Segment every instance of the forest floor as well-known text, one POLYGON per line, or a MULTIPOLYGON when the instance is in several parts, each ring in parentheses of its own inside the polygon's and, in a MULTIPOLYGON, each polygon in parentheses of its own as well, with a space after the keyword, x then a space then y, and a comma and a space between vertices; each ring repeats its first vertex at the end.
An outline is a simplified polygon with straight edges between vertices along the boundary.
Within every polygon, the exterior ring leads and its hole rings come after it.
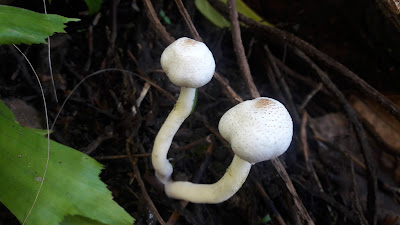
MULTIPOLYGON (((86 153, 106 166, 100 177, 112 192, 115 200, 136 219, 136 224, 313 224, 377 224, 389 225, 400 224, 400 109, 400 43, 398 11, 384 1, 296 1, 250 0, 244 1, 275 28, 265 27, 245 19, 240 19, 243 43, 252 76, 260 95, 277 99, 286 105, 294 121, 294 137, 289 149, 278 161, 254 164, 247 180, 237 194, 222 204, 186 204, 166 197, 162 186, 155 178, 150 156, 155 136, 174 105, 179 93, 179 87, 173 86, 160 67, 160 55, 174 37, 194 37, 174 1, 152 1, 156 16, 149 15, 149 1, 126 1, 110 0, 104 1, 101 11, 94 15, 86 15, 84 2, 53 1, 48 7, 48 12, 74 18, 81 18, 80 22, 68 24, 67 34, 57 34, 51 38, 51 56, 58 103, 55 98, 49 71, 46 45, 20 46, 36 69, 44 87, 51 123, 60 108, 62 102, 81 80, 94 72, 104 71, 87 79, 73 94, 62 110, 52 134, 52 139, 86 153)), ((183 1, 185 6, 201 37, 213 53, 219 77, 199 89, 196 110, 185 122, 174 138, 169 156, 174 166, 174 180, 197 180, 201 183, 213 183, 221 177, 232 160, 233 154, 217 131, 219 119, 229 109, 241 101, 253 98, 242 76, 233 46, 238 43, 232 39, 231 28, 219 28, 206 19, 196 8, 194 1, 183 1)), ((11 46, 0 46, 0 98, 16 108, 16 113, 25 114, 26 124, 43 127, 43 105, 39 88, 32 73, 20 54, 11 46)), ((42 12, 42 1, 27 1, 14 0, 13 5, 42 12)), ((20 224, 5 207, 0 204, 0 224, 20 224)), ((214 1, 210 1, 229 20, 227 6, 214 1)))

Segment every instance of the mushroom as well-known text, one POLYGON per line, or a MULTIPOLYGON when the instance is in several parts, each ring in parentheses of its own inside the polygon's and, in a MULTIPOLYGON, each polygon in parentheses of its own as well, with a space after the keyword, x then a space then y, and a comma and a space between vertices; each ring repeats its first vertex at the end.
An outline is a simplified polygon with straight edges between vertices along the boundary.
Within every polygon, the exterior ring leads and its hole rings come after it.
POLYGON ((290 115, 284 105, 278 101, 270 98, 261 97, 251 100, 245 101, 235 106, 226 112, 222 117, 219 123, 219 130, 221 134, 230 144, 235 155, 231 164, 226 171, 225 175, 218 181, 212 184, 196 184, 184 181, 169 181, 165 187, 167 195, 172 198, 185 200, 196 203, 219 203, 226 200, 236 193, 241 188, 249 173, 252 164, 272 159, 281 155, 287 150, 291 142, 293 133, 293 123, 290 115))
POLYGON ((157 177, 163 185, 169 180, 173 171, 172 166, 167 158, 167 154, 174 136, 181 125, 190 114, 193 108, 196 92, 196 88, 203 86, 211 80, 215 70, 215 62, 212 53, 205 44, 186 37, 182 37, 175 41, 165 49, 161 56, 161 65, 171 82, 181 87, 180 95, 173 109, 168 116, 158 133, 155 140, 152 153, 152 162, 157 177))

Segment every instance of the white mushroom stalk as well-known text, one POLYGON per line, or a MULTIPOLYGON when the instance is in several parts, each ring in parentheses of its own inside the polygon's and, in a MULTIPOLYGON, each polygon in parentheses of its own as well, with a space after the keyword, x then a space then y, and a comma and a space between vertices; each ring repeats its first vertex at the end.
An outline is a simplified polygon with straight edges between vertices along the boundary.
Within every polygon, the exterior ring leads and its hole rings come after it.
POLYGON ((166 193, 169 197, 188 201, 196 203, 219 203, 226 200, 236 193, 241 188, 249 173, 252 164, 272 159, 281 155, 287 150, 291 142, 293 133, 293 123, 290 115, 287 110, 280 102, 270 98, 261 97, 251 100, 245 101, 235 106, 226 112, 222 117, 219 123, 219 130, 222 136, 230 143, 235 155, 231 164, 222 178, 214 184, 194 184, 190 182, 176 182, 170 181, 165 185, 166 193))
POLYGON ((167 157, 168 152, 174 136, 184 121, 191 113, 195 99, 196 89, 208 83, 212 78, 215 68, 215 62, 212 53, 205 44, 189 38, 184 37, 177 40, 167 47, 162 54, 161 59, 161 65, 171 82, 182 88, 177 102, 164 123, 156 137, 153 148, 152 155, 152 161, 156 176, 163 184, 167 183, 171 178, 173 170, 172 166, 167 157))

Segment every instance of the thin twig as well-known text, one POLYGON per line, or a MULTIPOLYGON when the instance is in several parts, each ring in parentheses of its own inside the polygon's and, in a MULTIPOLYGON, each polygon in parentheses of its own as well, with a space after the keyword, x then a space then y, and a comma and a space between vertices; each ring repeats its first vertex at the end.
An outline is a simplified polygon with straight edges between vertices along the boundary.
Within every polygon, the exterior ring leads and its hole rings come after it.
POLYGON ((153 28, 158 35, 162 39, 165 44, 169 44, 173 42, 175 40, 174 39, 166 30, 164 26, 163 26, 158 18, 153 6, 153 5, 150 0, 142 0, 146 8, 147 16, 153 28))
POLYGON ((93 50, 93 30, 95 26, 96 26, 102 15, 102 13, 100 12, 98 13, 97 13, 92 22, 89 26, 88 29, 88 53, 87 60, 84 67, 83 68, 84 71, 88 72, 90 68, 92 60, 93 50))
POLYGON ((224 77, 217 72, 214 73, 214 78, 219 82, 223 89, 223 91, 230 99, 233 103, 238 103, 243 101, 242 97, 239 96, 228 83, 224 77))
POLYGON ((310 171, 311 171, 311 167, 309 159, 309 150, 307 140, 307 134, 306 127, 308 119, 308 113, 306 112, 304 112, 302 117, 301 130, 300 128, 301 133, 300 134, 302 147, 305 161, 307 169, 310 171))
POLYGON ((115 44, 117 36, 117 30, 118 26, 117 25, 117 19, 118 7, 120 0, 113 0, 112 9, 112 27, 111 35, 109 38, 109 44, 107 52, 105 57, 102 62, 100 67, 101 69, 105 69, 107 66, 109 62, 109 60, 114 53, 115 49, 115 44))
MULTIPOLYGON (((280 60, 274 56, 274 60, 278 66, 281 70, 283 72, 293 78, 299 81, 300 81, 306 85, 312 87, 313 89, 317 89, 319 85, 319 83, 317 83, 313 80, 310 78, 298 73, 299 72, 294 71, 285 64, 280 60)), ((327 95, 331 95, 330 94, 324 87, 323 89, 322 87, 321 92, 327 95)))
POLYGON ((277 79, 280 83, 287 98, 287 101, 286 101, 288 108, 291 112, 293 119, 295 123, 300 123, 300 117, 298 113, 297 109, 294 104, 293 98, 288 86, 277 65, 274 60, 273 54, 272 54, 267 45, 264 45, 264 50, 266 51, 268 60, 269 60, 271 66, 277 79))
MULTIPOLYGON (((14 55, 18 62, 18 67, 20 70, 22 77, 27 84, 27 87, 29 87, 38 94, 41 94, 41 90, 32 78, 32 77, 29 71, 28 72, 28 68, 26 65, 25 60, 28 58, 21 57, 21 53, 16 50, 16 48, 11 45, 8 45, 9 49, 13 55, 14 55)), ((30 47, 28 46, 22 54, 26 55, 29 53, 30 47)))
POLYGON ((154 204, 151 199, 146 190, 146 188, 140 174, 140 172, 136 164, 134 164, 133 167, 134 172, 136 180, 137 180, 139 185, 142 192, 142 194, 146 201, 149 205, 153 213, 156 217, 159 223, 163 225, 167 224, 166 223, 162 218, 154 204))
MULTIPOLYGON (((312 175, 317 185, 320 192, 325 192, 318 176, 316 172, 312 162, 308 159, 310 159, 310 153, 307 138, 307 130, 308 116, 309 118, 307 111, 304 110, 303 113, 301 125, 301 133, 300 135, 302 147, 304 154, 305 162, 308 170, 312 175)), ((333 219, 333 213, 331 208, 328 204, 327 208, 333 219)))
POLYGON ((215 138, 213 138, 215 137, 211 134, 207 136, 199 139, 190 143, 187 144, 183 146, 180 146, 176 148, 171 149, 171 150, 178 151, 178 150, 181 151, 183 150, 184 151, 189 149, 195 146, 201 145, 207 143, 212 143, 215 138))
POLYGON ((140 172, 136 164, 134 164, 133 167, 134 172, 136 180, 137 180, 139 185, 142 192, 142 194, 146 201, 149 205, 153 213, 156 217, 159 223, 163 225, 167 224, 166 223, 162 218, 150 197, 147 192, 143 181, 141 177, 140 172))
POLYGON ((257 181, 255 181, 256 185, 256 187, 261 196, 263 197, 264 201, 268 207, 270 212, 272 212, 272 216, 277 220, 280 225, 286 225, 285 221, 284 221, 279 212, 276 208, 273 202, 269 197, 267 193, 265 191, 261 184, 257 181))
POLYGON ((251 74, 250 69, 246 56, 241 36, 240 30, 240 26, 238 20, 238 13, 236 7, 236 0, 228 0, 228 4, 231 26, 234 49, 241 74, 249 91, 252 98, 257 98, 261 96, 254 82, 251 74))
POLYGON ((188 13, 181 0, 175 0, 175 2, 176 4, 190 31, 195 40, 203 42, 203 41, 193 23, 191 19, 189 14, 188 13))
POLYGON ((137 161, 134 157, 133 159, 130 148, 131 141, 134 135, 133 134, 129 136, 126 141, 126 151, 132 166, 134 173, 134 175, 139 185, 142 192, 142 194, 148 205, 160 224, 165 225, 166 223, 158 212, 158 211, 153 202, 148 194, 144 183, 141 177, 141 175, 138 167, 137 166, 137 161))
POLYGON ((194 112, 194 117, 195 115, 196 119, 200 120, 203 124, 219 141, 225 145, 229 144, 228 143, 221 135, 216 128, 215 128, 209 124, 206 118, 199 113, 198 112, 194 112))
POLYGON ((303 113, 301 125, 301 131, 300 129, 301 135, 300 133, 301 142, 305 160, 306 165, 307 169, 312 175, 314 177, 315 181, 316 182, 320 192, 324 192, 324 190, 316 172, 312 163, 310 160, 310 155, 308 143, 307 138, 307 131, 308 115, 307 111, 304 111, 303 113))
POLYGON ((109 92, 113 99, 115 103, 118 113, 121 113, 119 114, 123 115, 125 111, 124 110, 123 106, 121 102, 118 98, 114 91, 110 89, 109 92))
POLYGON ((304 206, 294 187, 292 182, 287 172, 279 158, 276 158, 271 160, 274 166, 281 178, 285 181, 287 188, 291 194, 293 198, 295 205, 298 210, 298 213, 302 219, 310 225, 314 225, 314 223, 310 216, 309 216, 308 212, 304 206))
POLYGON ((277 100, 278 100, 284 103, 285 99, 283 95, 282 90, 280 89, 273 72, 271 67, 268 62, 264 61, 263 64, 265 70, 268 78, 269 80, 270 85, 271 85, 274 92, 276 96, 277 100))
POLYGON ((89 144, 83 152, 84 153, 88 155, 89 155, 95 150, 105 141, 110 139, 114 137, 111 131, 110 133, 106 133, 102 135, 97 137, 94 141, 89 144))
POLYGON ((358 215, 360 222, 361 225, 368 225, 368 222, 365 217, 363 213, 362 207, 359 200, 358 196, 356 193, 357 187, 355 179, 354 165, 352 161, 350 161, 351 167, 351 175, 352 179, 351 190, 351 195, 353 199, 353 208, 355 209, 355 213, 358 215))
POLYGON ((317 87, 312 90, 310 94, 308 94, 298 108, 298 109, 300 112, 304 110, 304 109, 308 104, 311 99, 323 88, 323 84, 321 83, 319 83, 317 87))

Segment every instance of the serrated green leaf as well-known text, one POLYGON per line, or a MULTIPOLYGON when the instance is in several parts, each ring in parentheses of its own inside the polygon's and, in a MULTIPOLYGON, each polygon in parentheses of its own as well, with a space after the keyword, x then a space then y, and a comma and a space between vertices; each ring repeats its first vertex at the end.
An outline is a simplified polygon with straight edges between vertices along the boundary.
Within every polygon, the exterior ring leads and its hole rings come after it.
POLYGON ((43 14, 20 8, 4 5, 0 5, 0 44, 29 44, 46 43, 45 39, 57 32, 60 33, 65 32, 65 23, 73 21, 79 21, 79 19, 68 18, 53 14, 43 14))
MULTIPOLYGON (((98 176, 103 166, 92 158, 80 152, 51 140, 50 147, 50 159, 47 172, 42 189, 35 205, 25 225, 36 225, 51 224, 78 225, 82 224, 99 225, 107 224, 118 225, 129 225, 133 223, 134 219, 112 200, 112 195, 98 176)), ((34 131, 23 127, 10 118, 10 112, 0 100, 0 200, 19 220, 23 221, 32 205, 41 182, 47 156, 47 139, 34 131)))
POLYGON ((102 3, 102 0, 85 0, 86 5, 87 5, 89 10, 89 14, 93 14, 99 11, 101 7, 102 3))
MULTIPOLYGON (((195 4, 198 10, 209 20, 215 25, 220 28, 229 27, 230 23, 215 9, 210 5, 207 0, 195 0, 195 4)), ((249 18, 262 23, 262 24, 273 27, 273 25, 266 21, 256 13, 250 8, 241 0, 236 0, 237 10, 240 13, 249 18)), ((222 2, 226 4, 228 0, 219 0, 222 2)))

